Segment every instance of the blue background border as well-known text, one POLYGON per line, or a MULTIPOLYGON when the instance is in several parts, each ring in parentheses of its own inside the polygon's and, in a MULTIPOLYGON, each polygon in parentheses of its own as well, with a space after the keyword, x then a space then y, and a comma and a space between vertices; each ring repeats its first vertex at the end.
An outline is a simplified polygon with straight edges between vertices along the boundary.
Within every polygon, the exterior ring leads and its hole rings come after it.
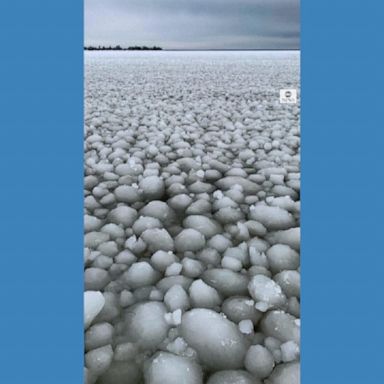
POLYGON ((78 0, 54 1, 50 0, 20 1, 0 2, 0 58, 1 75, 0 90, 1 196, 0 285, 0 335, 0 383, 83 384, 83 322, 82 305, 83 275, 82 236, 83 112, 83 3, 78 0))
POLYGON ((382 358, 384 341, 383 320, 383 216, 383 138, 383 71, 382 48, 384 3, 377 1, 317 1, 305 0, 301 2, 302 21, 301 28, 302 54, 302 114, 302 209, 301 213, 302 239, 302 384, 384 383, 382 358))
MULTIPOLYGON (((1 192, 0 295, 1 311, 0 383, 82 383, 83 350, 82 311, 82 204, 83 2, 76 0, 59 2, 41 0, 0 2, 1 84, 0 94, 1 192)), ((303 0, 302 5, 302 301, 302 384, 379 383, 382 379, 383 328, 382 324, 383 238, 383 205, 382 60, 379 56, 383 33, 382 21, 383 5, 379 1, 317 1, 303 0)))

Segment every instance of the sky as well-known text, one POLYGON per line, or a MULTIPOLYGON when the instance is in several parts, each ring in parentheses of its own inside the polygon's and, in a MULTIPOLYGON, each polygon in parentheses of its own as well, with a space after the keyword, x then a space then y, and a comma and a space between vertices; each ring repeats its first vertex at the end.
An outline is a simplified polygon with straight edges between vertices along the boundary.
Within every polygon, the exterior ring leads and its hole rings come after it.
POLYGON ((85 45, 120 45, 124 47, 135 45, 159 46, 165 49, 298 49, 300 42, 300 0, 85 0, 85 45))

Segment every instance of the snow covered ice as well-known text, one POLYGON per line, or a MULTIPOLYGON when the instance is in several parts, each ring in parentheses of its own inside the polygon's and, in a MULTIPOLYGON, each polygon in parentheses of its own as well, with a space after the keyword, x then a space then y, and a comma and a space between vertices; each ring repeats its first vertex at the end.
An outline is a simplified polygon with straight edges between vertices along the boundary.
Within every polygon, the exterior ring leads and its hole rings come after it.
POLYGON ((86 52, 85 57, 84 210, 84 267, 85 279, 84 308, 85 356, 84 380, 86 384, 300 384, 300 149, 299 104, 279 104, 279 89, 299 88, 299 54, 295 52, 135 52, 86 52))

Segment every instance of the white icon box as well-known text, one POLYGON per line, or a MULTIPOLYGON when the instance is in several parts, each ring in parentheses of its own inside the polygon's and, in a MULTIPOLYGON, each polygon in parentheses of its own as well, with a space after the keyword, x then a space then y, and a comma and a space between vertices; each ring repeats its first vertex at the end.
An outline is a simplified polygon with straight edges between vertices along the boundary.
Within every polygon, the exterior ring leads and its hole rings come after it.
POLYGON ((297 102, 297 90, 295 89, 281 89, 280 92, 280 103, 287 104, 296 104, 297 102))

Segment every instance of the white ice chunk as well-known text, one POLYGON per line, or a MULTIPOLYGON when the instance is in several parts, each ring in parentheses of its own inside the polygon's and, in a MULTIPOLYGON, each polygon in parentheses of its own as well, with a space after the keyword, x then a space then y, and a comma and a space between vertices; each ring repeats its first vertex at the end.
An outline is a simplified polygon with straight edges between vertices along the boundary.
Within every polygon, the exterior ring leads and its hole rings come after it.
POLYGON ((248 341, 240 332, 235 324, 212 310, 198 308, 185 313, 182 318, 181 329, 182 336, 190 346, 196 350, 202 363, 211 369, 217 370, 224 369, 235 369, 243 366, 243 362, 248 346, 248 341))
POLYGON ((192 360, 186 357, 179 356, 166 352, 158 352, 154 357, 145 364, 144 372, 146 384, 203 384, 203 379, 201 367, 192 360))
POLYGON ((262 379, 270 375, 275 364, 273 355, 271 353, 268 349, 260 345, 252 345, 248 350, 244 361, 246 369, 257 377, 262 379))
POLYGON ((239 328, 240 332, 247 335, 252 334, 253 330, 254 330, 253 325, 253 324, 252 320, 246 319, 245 320, 241 320, 239 323, 239 328))
POLYGON ((105 299, 103 295, 100 291, 85 291, 84 294, 84 325, 85 329, 87 329, 96 316, 100 313, 105 303, 105 299))

